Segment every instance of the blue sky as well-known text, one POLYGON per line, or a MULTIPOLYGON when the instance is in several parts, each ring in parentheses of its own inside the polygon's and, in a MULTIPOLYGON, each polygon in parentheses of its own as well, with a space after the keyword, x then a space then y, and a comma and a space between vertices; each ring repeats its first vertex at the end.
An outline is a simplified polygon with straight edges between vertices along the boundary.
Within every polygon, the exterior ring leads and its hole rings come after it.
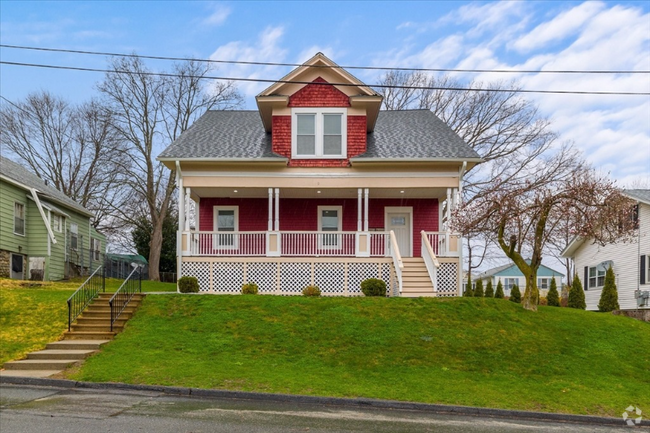
MULTIPOLYGON (((302 62, 320 50, 340 65, 437 68, 512 69, 650 70, 650 2, 360 2, 117 2, 34 2, 0 1, 0 40, 6 44, 154 55, 271 62, 302 62)), ((527 95, 539 104, 541 114, 550 117, 563 140, 573 140, 597 169, 610 173, 623 187, 645 181, 650 188, 650 96, 527 95)), ((18 100, 35 91, 44 89, 78 102, 96 94, 94 84, 103 77, 100 73, 48 70, 2 65, 0 69, 0 93, 9 100, 18 100)), ((542 89, 650 92, 650 74, 593 75, 493 74, 458 74, 464 80, 519 79, 523 88, 542 89)), ((105 57, 0 49, 2 61, 24 62, 106 68, 105 57)), ((212 75, 278 79, 289 70, 285 67, 222 66, 212 75)), ((248 83, 239 85, 249 108, 255 108, 253 96, 267 85, 248 83)), ((375 83, 379 71, 352 71, 367 84, 375 83)), ((151 69, 168 69, 169 62, 149 61, 151 69)))

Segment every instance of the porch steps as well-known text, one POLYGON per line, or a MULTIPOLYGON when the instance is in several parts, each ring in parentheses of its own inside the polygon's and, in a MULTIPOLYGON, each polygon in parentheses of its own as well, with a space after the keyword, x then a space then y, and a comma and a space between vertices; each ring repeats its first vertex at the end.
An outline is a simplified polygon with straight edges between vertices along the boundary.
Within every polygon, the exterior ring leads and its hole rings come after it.
POLYGON ((108 343, 117 333, 121 331, 140 304, 144 296, 143 294, 135 294, 128 305, 113 326, 112 332, 110 325, 110 308, 108 302, 113 293, 101 293, 87 308, 72 326, 70 331, 66 331, 63 335, 64 340, 49 343, 44 350, 35 351, 27 354, 26 359, 7 362, 0 371, 0 376, 43 377, 48 377, 60 373, 65 369, 75 364, 80 363, 87 357, 99 350, 102 345, 108 343))
POLYGON ((434 289, 423 259, 420 257, 413 257, 411 258, 403 258, 402 260, 404 267, 402 270, 402 280, 403 284, 401 297, 432 297, 436 296, 434 289))

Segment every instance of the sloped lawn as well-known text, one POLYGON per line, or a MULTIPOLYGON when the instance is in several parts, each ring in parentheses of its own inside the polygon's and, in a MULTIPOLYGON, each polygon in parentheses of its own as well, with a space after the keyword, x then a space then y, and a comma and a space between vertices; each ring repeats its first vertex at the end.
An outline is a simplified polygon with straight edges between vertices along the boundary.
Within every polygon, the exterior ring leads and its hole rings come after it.
POLYGON ((78 380, 121 382, 346 397, 363 397, 502 408, 617 416, 629 405, 650 409, 650 326, 646 323, 612 315, 541 306, 538 313, 529 312, 508 301, 491 299, 319 298, 256 296, 150 295, 123 332, 99 354, 91 358, 71 377, 78 380))

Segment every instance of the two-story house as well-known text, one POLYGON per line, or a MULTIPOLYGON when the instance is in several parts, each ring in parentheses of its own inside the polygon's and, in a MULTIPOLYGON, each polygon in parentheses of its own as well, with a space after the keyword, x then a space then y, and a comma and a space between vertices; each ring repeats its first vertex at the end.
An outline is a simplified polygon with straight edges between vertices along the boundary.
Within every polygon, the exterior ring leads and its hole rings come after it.
POLYGON ((607 268, 611 266, 615 274, 620 308, 624 310, 630 310, 638 308, 650 309, 650 297, 642 297, 650 292, 650 189, 632 189, 623 191, 630 199, 636 202, 634 216, 638 225, 635 233, 631 239, 624 239, 614 244, 600 245, 589 239, 578 237, 573 240, 562 253, 563 258, 571 258, 574 262, 576 271, 581 279, 585 294, 587 310, 598 310, 598 305, 604 284, 607 268))
POLYGON ((390 295, 413 296, 453 296, 459 294, 461 269, 461 239, 446 227, 453 207, 458 205, 464 173, 480 161, 479 155, 429 110, 380 111, 382 96, 320 53, 257 95, 257 111, 207 111, 157 158, 176 172, 179 194, 178 274, 198 277, 201 292, 239 294, 242 283, 255 281, 263 294, 299 294, 306 285, 317 284, 325 295, 359 296, 361 280, 381 277, 388 285, 390 295), (190 230, 190 200, 195 208, 194 230, 190 230))
POLYGON ((20 279, 30 279, 59 280, 84 274, 102 264, 106 246, 105 236, 96 230, 92 224, 92 213, 20 165, 0 155, 0 277, 20 279))

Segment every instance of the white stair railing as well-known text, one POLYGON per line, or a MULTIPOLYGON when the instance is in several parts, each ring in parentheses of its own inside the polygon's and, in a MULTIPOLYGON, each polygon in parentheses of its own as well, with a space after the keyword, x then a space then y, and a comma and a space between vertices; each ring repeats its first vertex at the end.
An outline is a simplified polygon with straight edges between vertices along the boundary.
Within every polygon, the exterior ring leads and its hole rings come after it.
POLYGON ((402 276, 402 271, 404 267, 402 259, 400 254, 398 245, 394 231, 390 230, 390 254, 393 260, 393 263, 397 277, 398 283, 398 288, 399 294, 401 297, 403 285, 402 276))
POLYGON ((437 291, 437 269, 441 266, 433 250, 432 246, 430 242, 427 234, 425 231, 421 231, 422 242, 421 243, 421 254, 433 286, 434 293, 438 292, 437 291))

